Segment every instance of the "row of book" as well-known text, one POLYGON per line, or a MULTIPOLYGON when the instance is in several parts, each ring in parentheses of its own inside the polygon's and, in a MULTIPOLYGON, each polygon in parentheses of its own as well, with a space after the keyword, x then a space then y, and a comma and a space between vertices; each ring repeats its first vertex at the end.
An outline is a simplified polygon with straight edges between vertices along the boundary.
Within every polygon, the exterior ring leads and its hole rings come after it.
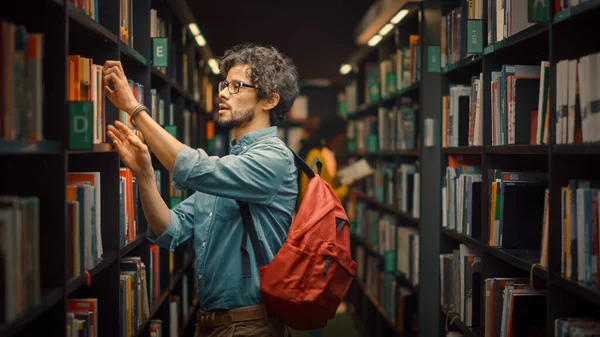
MULTIPOLYGON (((364 93, 365 98, 363 103, 367 104, 379 102, 390 97, 420 81, 421 67, 421 46, 420 35, 409 35, 409 46, 400 46, 388 57, 378 62, 369 62, 365 66, 364 93)), ((338 96, 338 113, 343 116, 349 116, 357 112, 359 106, 357 97, 359 86, 357 81, 353 79, 338 96)))
POLYGON ((67 211, 67 259, 67 278, 69 279, 83 275, 87 271, 93 269, 101 261, 103 254, 102 234, 101 199, 101 185, 100 172, 69 172, 67 176, 68 182, 66 189, 67 211))
POLYGON ((600 228, 599 215, 600 185, 597 181, 581 179, 570 179, 567 185, 561 187, 561 226, 562 230, 561 261, 561 273, 563 277, 569 280, 577 281, 581 284, 590 287, 600 288, 600 228))
POLYGON ((76 299, 68 299, 67 303, 66 326, 66 333, 67 337, 99 337, 98 330, 99 325, 98 316, 98 298, 78 298, 76 299))
POLYGON ((396 274, 388 272, 378 268, 379 262, 379 257, 368 254, 367 250, 362 246, 357 246, 353 255, 356 257, 357 267, 356 278, 361 284, 367 295, 381 311, 383 311, 394 327, 397 331, 405 333, 416 333, 418 328, 418 299, 417 295, 411 287, 402 286, 403 282, 399 282, 396 274))
POLYGON ((489 193, 490 204, 489 209, 489 246, 507 249, 532 249, 541 248, 543 240, 539 239, 547 229, 547 219, 545 215, 548 210, 548 187, 547 174, 543 172, 536 172, 493 169, 489 169, 487 173, 490 184, 489 193), (527 228, 526 232, 522 228, 527 228))
MULTIPOLYGON (((529 1, 488 0, 487 22, 488 32, 487 31, 488 38, 487 40, 489 45, 499 42, 529 27, 533 26, 536 22, 529 22, 528 15, 529 11, 533 15, 538 8, 535 1, 530 11, 529 5, 529 1)), ((539 10, 544 10, 542 5, 539 10)))
POLYGON ((374 102, 387 98, 404 89, 411 86, 420 80, 420 35, 409 35, 409 46, 401 46, 394 51, 388 58, 379 62, 379 69, 373 69, 374 64, 368 63, 366 67, 367 71, 367 85, 368 91, 365 91, 365 97, 369 98, 367 103, 374 102), (378 90, 374 93, 375 85, 378 85, 378 90), (374 78, 377 74, 379 78, 374 78))
POLYGON ((454 249, 450 254, 440 254, 441 298, 441 306, 452 317, 456 316, 466 327, 484 326, 484 336, 496 336, 500 337, 517 336, 545 336, 546 295, 545 284, 525 278, 501 277, 485 278, 484 283, 484 322, 479 322, 481 290, 481 257, 477 251, 462 243, 458 249, 454 249))
POLYGON ((92 19, 96 21, 99 21, 99 16, 98 1, 100 0, 70 0, 71 3, 81 10, 88 16, 92 19))
MULTIPOLYGON (((152 288, 152 283, 149 288, 148 280, 153 280, 153 277, 147 277, 146 267, 141 258, 136 256, 126 257, 120 259, 120 272, 119 295, 120 303, 121 307, 119 319, 119 325, 121 328, 121 336, 126 337, 137 336, 143 324, 149 319, 150 315, 149 292, 152 288)), ((154 275, 156 269, 151 257, 151 264, 148 274, 154 275)))
POLYGON ((471 248, 464 244, 460 244, 459 249, 454 249, 450 254, 440 254, 440 264, 441 286, 440 299, 442 308, 447 312, 451 312, 458 316, 461 321, 467 326, 473 326, 473 317, 479 314, 480 287, 478 283, 478 276, 481 272, 481 257, 471 248))
POLYGON ((378 137, 379 141, 378 150, 383 151, 415 150, 418 146, 418 104, 411 102, 411 99, 403 98, 404 103, 399 106, 395 106, 391 108, 383 107, 379 107, 378 114, 378 137))
POLYGON ((367 197, 376 201, 384 205, 389 206, 400 211, 411 215, 415 218, 419 218, 420 212, 420 173, 418 169, 418 162, 412 163, 402 163, 398 166, 392 162, 377 161, 374 168, 374 173, 361 181, 364 186, 364 192, 367 197))
POLYGON ((442 185, 442 227, 455 231, 463 235, 471 237, 479 237, 479 227, 481 215, 481 187, 482 177, 480 167, 475 165, 465 165, 460 163, 455 156, 448 156, 448 164, 442 185))
MULTIPOLYGON (((548 144, 549 138, 549 61, 542 61, 539 66, 506 64, 502 65, 501 70, 492 72, 490 87, 492 145, 523 144, 548 144)), ((471 146, 482 146, 483 122, 483 72, 471 78, 471 85, 450 85, 448 95, 442 97, 442 147, 471 146)))
MULTIPOLYGON (((106 101, 104 91, 104 65, 93 64, 93 59, 80 56, 81 55, 68 55, 68 82, 67 89, 68 101, 73 102, 83 102, 85 101, 92 102, 92 140, 93 144, 98 144, 106 142, 106 101)), ((126 122, 121 118, 121 122, 126 122)))
POLYGON ((368 245, 384 259, 384 271, 396 275, 400 275, 414 286, 418 286, 419 280, 419 233, 416 228, 403 226, 399 225, 394 217, 389 215, 383 215, 375 210, 369 209, 365 203, 357 202, 355 213, 356 224, 352 234, 354 237, 359 238, 368 245))
POLYGON ((492 137, 492 145, 521 144, 548 144, 549 118, 550 111, 549 106, 549 79, 550 65, 548 61, 541 61, 540 66, 530 65, 518 65, 506 64, 502 65, 501 71, 492 71, 491 76, 492 137))
POLYGON ((119 0, 120 2, 119 10, 120 38, 121 41, 133 48, 134 44, 133 18, 134 18, 133 0, 119 0))
POLYGON ((39 214, 40 206, 39 198, 34 196, 1 195, 0 200, 0 323, 11 322, 19 315, 38 306, 41 301, 40 256, 40 222, 39 214))
POLYGON ((483 15, 483 0, 463 0, 460 7, 452 9, 446 14, 441 16, 441 41, 440 45, 441 49, 441 67, 446 67, 450 64, 455 63, 468 56, 467 49, 467 20, 481 20, 483 15))
POLYGON ((0 140, 21 140, 38 141, 43 139, 43 120, 42 113, 44 105, 43 82, 43 67, 44 35, 36 32, 28 32, 26 26, 13 23, 0 19, 0 140))
POLYGON ((360 152, 375 153, 379 151, 392 151, 413 150, 417 149, 419 140, 417 123, 419 107, 417 103, 411 102, 410 99, 405 99, 402 105, 390 108, 384 107, 379 107, 377 116, 369 116, 359 120, 349 120, 346 132, 347 146, 348 153, 360 152))
POLYGON ((556 132, 556 144, 577 143, 587 143, 600 141, 600 116, 596 111, 596 103, 600 95, 596 89, 600 58, 600 53, 594 53, 577 58, 558 61, 556 67, 556 106, 557 111, 556 132))

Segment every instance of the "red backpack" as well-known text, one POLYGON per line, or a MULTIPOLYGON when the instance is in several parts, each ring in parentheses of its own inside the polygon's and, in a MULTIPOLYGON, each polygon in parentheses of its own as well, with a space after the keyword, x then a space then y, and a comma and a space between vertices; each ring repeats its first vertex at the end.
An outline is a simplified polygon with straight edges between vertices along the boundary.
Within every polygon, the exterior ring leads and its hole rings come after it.
POLYGON ((342 205, 330 185, 313 172, 312 168, 316 163, 319 175, 323 165, 316 159, 310 167, 294 152, 296 166, 309 177, 306 193, 299 207, 284 243, 271 262, 267 264, 246 202, 239 202, 244 228, 242 243, 242 262, 243 272, 246 277, 250 274, 250 266, 248 254, 245 249, 248 233, 253 246, 261 278, 260 289, 264 303, 268 311, 283 324, 296 330, 311 330, 325 328, 329 319, 333 318, 342 299, 346 294, 355 274, 356 262, 351 258, 349 224, 348 217, 342 205))

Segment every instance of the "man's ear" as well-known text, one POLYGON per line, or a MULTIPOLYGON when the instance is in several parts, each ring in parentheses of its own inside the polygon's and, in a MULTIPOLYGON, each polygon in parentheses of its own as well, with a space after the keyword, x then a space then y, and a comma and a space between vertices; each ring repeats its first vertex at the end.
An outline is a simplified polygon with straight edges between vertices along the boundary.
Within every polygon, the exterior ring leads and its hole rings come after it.
POLYGON ((280 98, 279 94, 275 92, 273 93, 271 93, 267 99, 265 101, 263 105, 263 110, 271 110, 276 107, 279 102, 280 98))

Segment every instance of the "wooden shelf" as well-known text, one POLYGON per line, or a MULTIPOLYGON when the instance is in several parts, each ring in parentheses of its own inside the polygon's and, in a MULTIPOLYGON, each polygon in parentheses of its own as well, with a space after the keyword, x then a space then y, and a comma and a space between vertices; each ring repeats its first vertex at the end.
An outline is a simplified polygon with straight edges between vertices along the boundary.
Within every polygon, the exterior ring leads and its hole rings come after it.
POLYGON ((146 232, 139 234, 138 232, 136 239, 123 247, 120 250, 119 257, 123 257, 133 250, 146 240, 147 236, 146 232))
POLYGON ((442 233, 443 233, 447 236, 455 239, 472 247, 478 249, 476 250, 480 250, 481 244, 480 240, 477 238, 473 238, 459 233, 453 230, 450 230, 446 228, 442 228, 442 233))
MULTIPOLYGON (((531 270, 532 266, 540 261, 540 250, 511 249, 503 249, 492 247, 485 245, 484 247, 486 252, 500 259, 509 264, 529 273, 531 270)), ((534 275, 539 278, 544 279, 548 279, 548 271, 540 266, 536 266, 534 269, 534 275)))
POLYGON ((389 317, 389 316, 381 306, 378 302, 378 301, 368 290, 361 280, 357 279, 355 279, 360 288, 364 294, 377 309, 380 314, 395 331, 396 331, 396 327, 395 320, 389 317))
POLYGON ((493 154, 522 155, 548 155, 548 145, 497 145, 495 146, 485 146, 485 153, 493 154))
MULTIPOLYGON (((163 86, 165 84, 170 84, 171 82, 167 76, 158 70, 154 67, 152 67, 151 70, 151 75, 153 82, 156 78, 157 79, 162 82, 163 86)), ((157 85, 153 84, 152 86, 153 88, 157 85)))
POLYGON ((59 154, 61 151, 61 147, 60 142, 54 141, 40 141, 36 142, 24 141, 8 141, 2 140, 0 143, 0 155, 25 154, 59 154))
POLYGON ((51 308, 56 304, 63 299, 63 288, 57 288, 49 290, 43 292, 41 302, 37 307, 30 309, 18 316, 11 322, 0 324, 0 336, 7 337, 15 335, 28 325, 34 323, 36 319, 51 308))
POLYGON ((357 198, 361 199, 378 208, 388 213, 390 213, 409 221, 417 225, 419 224, 419 219, 415 218, 409 213, 398 210, 392 206, 385 204, 383 204, 361 192, 355 191, 357 198))
POLYGON ((361 157, 377 157, 381 158, 398 157, 418 157, 420 154, 419 150, 416 149, 412 150, 397 150, 399 151, 391 150, 392 151, 385 150, 374 153, 369 153, 365 151, 361 151, 352 153, 348 153, 348 156, 361 157))
POLYGON ((552 150, 554 154, 565 155, 600 155, 600 143, 583 143, 579 144, 560 144, 554 145, 552 150))
POLYGON ((447 74, 460 71, 464 69, 478 64, 481 63, 482 59, 481 55, 474 55, 460 60, 454 63, 448 65, 442 69, 442 73, 447 74))
MULTIPOLYGON (((69 1, 65 0, 68 6, 68 15, 71 20, 75 22, 85 30, 91 33, 95 36, 102 39, 106 42, 116 45, 119 41, 117 36, 109 31, 109 30, 100 23, 87 16, 83 10, 77 7, 69 1)), ((81 33, 80 31, 77 33, 81 33)))
POLYGON ((494 52, 507 50, 518 47, 523 44, 528 42, 531 39, 541 34, 548 33, 549 29, 548 25, 543 23, 538 23, 502 40, 491 45, 486 46, 484 49, 484 54, 487 55, 493 54, 494 52))
POLYGON ((130 59, 136 62, 141 66, 147 66, 148 64, 147 59, 134 49, 127 44, 120 40, 119 41, 121 53, 121 54, 126 56, 130 59))
POLYGON ((95 153, 109 153, 114 152, 116 156, 116 152, 113 151, 113 148, 112 143, 102 143, 98 144, 93 144, 93 148, 90 150, 69 150, 66 152, 70 155, 86 154, 95 153))
MULTIPOLYGON (((109 252, 107 252, 101 262, 96 265, 96 267, 88 271, 90 275, 92 284, 94 282, 93 278, 113 263, 117 261, 116 254, 109 252)), ((81 275, 73 278, 67 282, 67 297, 74 292, 78 290, 78 289, 86 284, 87 276, 85 275, 81 275)))
POLYGON ((463 146, 461 147, 451 147, 443 148, 443 153, 447 154, 466 155, 481 155, 483 151, 481 146, 463 146))
POLYGON ((595 304, 595 305, 600 306, 600 289, 597 287, 592 287, 584 285, 578 282, 574 282, 570 280, 564 278, 559 275, 552 275, 551 280, 551 284, 558 287, 562 289, 570 292, 595 304))
POLYGON ((442 307, 440 307, 443 314, 448 317, 448 325, 450 325, 450 321, 456 327, 467 337, 480 337, 480 327, 469 327, 464 324, 460 319, 459 315, 449 312, 442 307))

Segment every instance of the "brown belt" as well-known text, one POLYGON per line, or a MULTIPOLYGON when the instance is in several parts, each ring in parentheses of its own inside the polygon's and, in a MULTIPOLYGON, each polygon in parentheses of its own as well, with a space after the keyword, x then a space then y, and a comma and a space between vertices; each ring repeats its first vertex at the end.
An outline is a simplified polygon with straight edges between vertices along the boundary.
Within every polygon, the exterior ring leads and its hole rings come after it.
POLYGON ((200 328, 229 325, 235 322, 263 319, 267 317, 266 307, 262 304, 256 305, 237 308, 221 312, 213 312, 199 311, 197 317, 198 323, 197 323, 200 328))

